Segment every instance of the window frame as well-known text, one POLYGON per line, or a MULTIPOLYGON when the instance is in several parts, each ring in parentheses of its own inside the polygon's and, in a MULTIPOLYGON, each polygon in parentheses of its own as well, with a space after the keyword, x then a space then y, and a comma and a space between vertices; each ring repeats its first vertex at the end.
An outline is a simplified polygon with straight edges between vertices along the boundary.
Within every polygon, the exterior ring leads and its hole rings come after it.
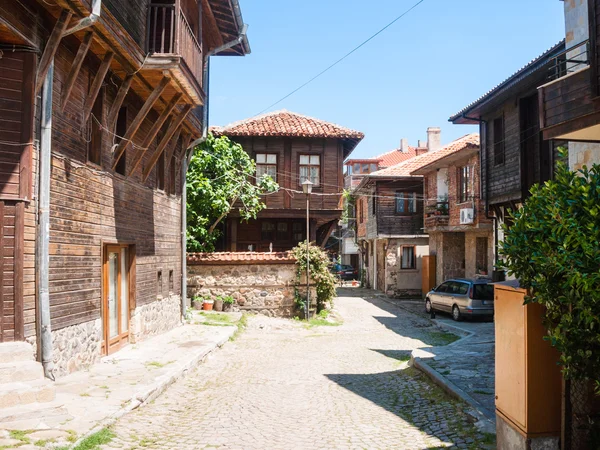
POLYGON ((400 247, 400 270, 415 270, 417 269, 416 254, 416 245, 403 245, 401 246, 400 247), (412 256, 409 267, 404 267, 404 249, 412 249, 412 256))
MULTIPOLYGON (((127 106, 122 106, 119 110, 117 115, 117 119, 115 125, 115 134, 121 137, 125 136, 127 131, 128 115, 128 110, 127 106)), ((127 146, 125 146, 123 152, 116 165, 114 170, 118 175, 126 176, 127 172, 127 146)))
POLYGON ((396 191, 394 200, 395 206, 395 213, 398 215, 414 215, 419 214, 418 197, 418 193, 413 191, 414 192, 400 191, 396 191), (403 203, 403 208, 402 212, 399 207, 400 201, 404 202, 403 203), (411 212, 410 206, 412 201, 413 207, 411 212))
POLYGON ((257 182, 259 181, 258 170, 258 166, 275 166, 275 177, 272 177, 275 182, 277 182, 279 169, 279 153, 273 152, 266 152, 260 151, 254 153, 254 161, 256 165, 256 169, 255 173, 257 182), (271 155, 275 156, 275 160, 276 160, 275 164, 269 163, 258 163, 258 155, 265 155, 265 161, 271 155))
MULTIPOLYGON (((319 156, 319 183, 313 183, 313 189, 322 189, 322 185, 323 173, 322 174, 323 166, 323 155, 321 152, 317 153, 304 152, 302 153, 298 153, 297 160, 298 165, 297 168, 297 173, 298 185, 301 186, 303 181, 301 177, 301 167, 317 167, 310 163, 310 156, 319 156), (309 156, 309 164, 301 164, 300 162, 302 156, 309 156)), ((309 172, 310 175, 310 169, 309 172)))
POLYGON ((86 162, 93 166, 102 168, 102 150, 104 142, 103 129, 105 121, 104 116, 105 90, 102 86, 94 102, 90 116, 88 120, 88 125, 89 139, 86 151, 86 162), (97 160, 91 158, 91 155, 97 153, 97 160), (101 116, 97 119, 100 123, 99 125, 94 118, 99 114, 101 116))
POLYGON ((155 168, 156 182, 156 186, 157 190, 164 192, 166 191, 167 183, 166 184, 165 161, 165 152, 163 151, 156 162, 155 168))
POLYGON ((469 202, 473 197, 472 181, 473 181, 473 169, 471 165, 466 165, 458 168, 458 190, 459 188, 458 203, 460 204, 469 202))
POLYGON ((494 166, 499 166, 505 164, 505 119, 503 114, 492 121, 493 152, 494 166))

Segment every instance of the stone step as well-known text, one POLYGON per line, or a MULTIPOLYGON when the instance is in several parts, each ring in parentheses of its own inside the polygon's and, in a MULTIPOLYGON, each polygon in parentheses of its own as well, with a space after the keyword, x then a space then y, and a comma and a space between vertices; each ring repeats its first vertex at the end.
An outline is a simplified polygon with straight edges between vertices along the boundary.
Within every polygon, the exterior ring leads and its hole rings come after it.
POLYGON ((43 379, 27 382, 23 382, 7 383, 0 386, 0 409, 29 404, 37 402, 42 403, 53 401, 55 398, 55 388, 53 383, 49 379, 43 379))
POLYGON ((64 403, 55 400, 47 403, 33 403, 0 409, 0 429, 23 429, 25 430, 38 429, 40 424, 51 426, 55 424, 59 424, 72 417, 69 415, 64 403), (18 426, 22 424, 25 426, 18 426))
POLYGON ((25 361, 34 360, 33 347, 29 343, 25 342, 7 342, 0 344, 0 363, 7 363, 17 361, 25 361))
POLYGON ((32 381, 35 380, 40 380, 44 377, 42 364, 33 360, 26 360, 24 361, 16 361, 4 363, 0 363, 0 390, 2 390, 2 384, 8 383, 32 381))

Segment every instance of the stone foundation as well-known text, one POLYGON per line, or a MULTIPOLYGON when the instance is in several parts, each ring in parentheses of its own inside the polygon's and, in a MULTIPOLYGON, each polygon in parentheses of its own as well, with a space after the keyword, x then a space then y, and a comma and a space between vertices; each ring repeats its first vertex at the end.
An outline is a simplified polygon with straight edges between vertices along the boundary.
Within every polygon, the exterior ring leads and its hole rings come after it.
POLYGON ((527 438, 520 433, 507 421, 500 415, 496 413, 496 419, 497 450, 560 450, 559 439, 560 438, 551 436, 545 437, 527 438))
POLYGON ((145 338, 163 333, 181 325, 181 297, 178 295, 174 295, 137 307, 130 318, 130 330, 129 343, 135 343, 145 338))

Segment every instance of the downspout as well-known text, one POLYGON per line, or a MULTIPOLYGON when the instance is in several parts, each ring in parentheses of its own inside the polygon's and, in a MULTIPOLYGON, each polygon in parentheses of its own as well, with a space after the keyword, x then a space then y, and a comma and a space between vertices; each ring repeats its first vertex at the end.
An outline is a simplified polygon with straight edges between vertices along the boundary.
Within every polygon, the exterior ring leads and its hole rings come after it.
MULTIPOLYGON (((181 278, 181 311, 182 317, 185 317, 187 306, 187 176, 187 171, 193 155, 195 147, 203 143, 208 138, 209 120, 209 94, 210 82, 209 77, 210 57, 220 52, 247 41, 246 33, 248 28, 248 24, 243 24, 242 30, 237 38, 227 43, 208 52, 204 60, 203 69, 203 80, 205 88, 205 103, 203 109, 202 133, 201 137, 193 141, 185 151, 182 160, 181 174, 182 178, 181 211, 181 265, 182 269, 181 278)), ((232 2, 237 6, 239 11, 239 6, 236 1, 232 2)))
MULTIPOLYGON (((49 297, 49 272, 50 206, 52 134, 52 114, 54 59, 52 59, 49 69, 44 80, 42 91, 39 169, 38 215, 37 240, 38 292, 38 304, 40 325, 39 334, 41 360, 45 377, 54 380, 53 347, 51 329, 51 321, 49 297)), ((76 25, 65 32, 61 37, 83 29, 96 23, 100 15, 102 0, 93 0, 92 13, 87 17, 80 20, 76 25)))
POLYGON ((39 281, 38 294, 40 326, 40 353, 45 377, 54 380, 53 369, 54 369, 49 298, 49 230, 50 186, 50 176, 52 136, 52 99, 54 60, 52 61, 43 84, 42 99, 42 108, 39 165, 39 192, 38 203, 37 254, 39 281))

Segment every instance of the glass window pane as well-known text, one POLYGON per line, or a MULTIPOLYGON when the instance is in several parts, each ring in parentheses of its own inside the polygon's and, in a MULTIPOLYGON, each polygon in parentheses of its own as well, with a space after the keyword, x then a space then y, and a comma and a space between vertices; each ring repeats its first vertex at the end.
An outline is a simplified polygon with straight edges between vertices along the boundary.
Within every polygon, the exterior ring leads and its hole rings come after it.
POLYGON ((279 222, 277 225, 277 230, 280 231, 287 231, 288 229, 288 224, 284 222, 279 222))
POLYGON ((317 167, 310 167, 310 175, 311 183, 312 181, 315 185, 315 186, 319 185, 319 168, 317 167))
POLYGON ((128 250, 125 248, 121 248, 121 260, 120 264, 121 266, 120 270, 121 274, 120 298, 121 316, 121 328, 120 333, 124 333, 128 330, 129 314, 129 298, 128 275, 128 250))
POLYGON ((396 196, 396 210, 401 213, 405 212, 405 208, 404 195, 403 193, 398 193, 396 196))
POLYGON ((310 158, 310 164, 315 165, 319 165, 320 163, 320 156, 318 155, 311 155, 310 158))
POLYGON ((354 164, 354 172, 358 174, 359 172, 360 174, 360 165, 361 164, 358 163, 354 164))
POLYGON ((370 168, 369 164, 363 164, 362 167, 362 173, 368 173, 369 171, 369 166, 370 168))
POLYGON ((267 163, 272 164, 276 164, 277 162, 277 155, 273 154, 269 154, 268 156, 267 154, 267 163))
POLYGON ((305 164, 305 165, 309 164, 309 156, 307 155, 301 155, 300 158, 300 164, 305 164))
POLYGON ((415 213, 416 211, 416 203, 415 205, 416 195, 414 194, 409 194, 408 201, 408 211, 411 213, 415 213))
POLYGON ((266 163, 266 155, 264 154, 257 154, 256 157, 256 161, 259 165, 260 164, 266 163))
POLYGON ((109 337, 114 338, 118 336, 118 316, 119 312, 118 307, 118 273, 119 269, 118 264, 118 258, 119 254, 115 252, 110 252, 108 256, 108 307, 109 337))
POLYGON ((308 167, 306 166, 301 166, 300 169, 300 183, 304 182, 308 177, 308 167))
POLYGON ((378 169, 378 168, 377 164, 371 164, 371 168, 370 171, 371 173, 377 171, 378 169))

